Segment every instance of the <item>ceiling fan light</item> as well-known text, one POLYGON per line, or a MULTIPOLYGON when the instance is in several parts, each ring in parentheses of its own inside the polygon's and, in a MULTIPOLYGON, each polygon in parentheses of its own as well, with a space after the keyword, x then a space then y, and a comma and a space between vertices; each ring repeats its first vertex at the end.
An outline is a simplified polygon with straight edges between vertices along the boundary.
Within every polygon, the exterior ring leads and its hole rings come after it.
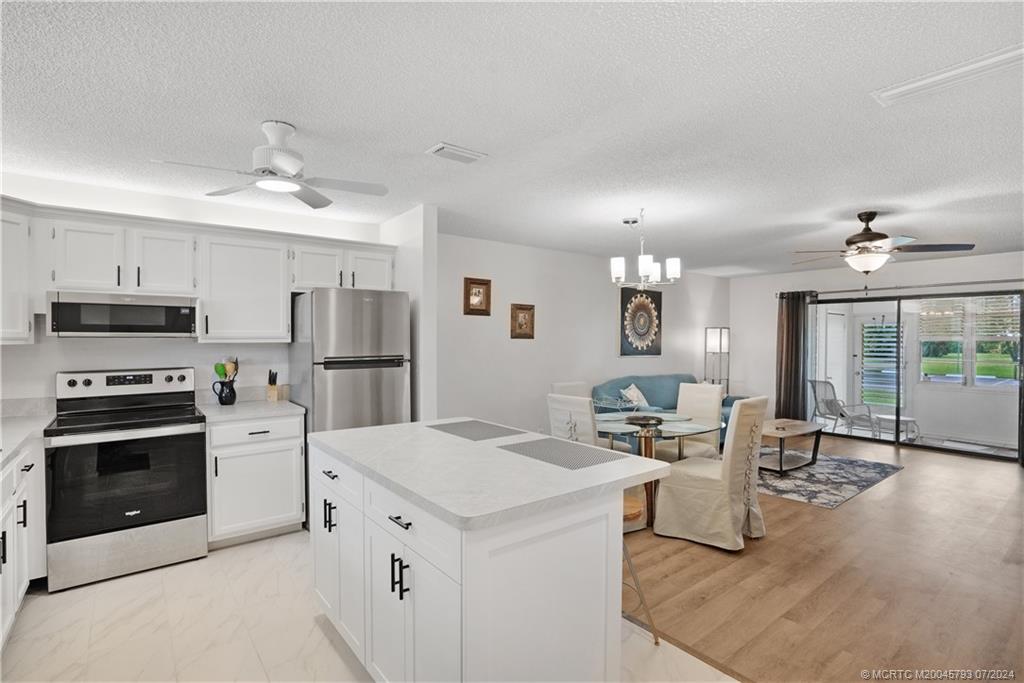
POLYGON ((289 180, 278 178, 265 178, 257 180, 255 184, 262 189, 279 193, 294 192, 302 188, 299 184, 289 180))
POLYGON ((670 281, 678 279, 681 277, 681 267, 682 269, 681 258, 676 257, 666 259, 665 264, 665 270, 666 276, 670 281))
POLYGON ((610 259, 610 268, 612 281, 616 283, 623 282, 625 279, 625 270, 626 266, 624 257, 614 257, 610 259))
POLYGON ((847 264, 853 269, 866 274, 876 271, 886 264, 891 258, 891 254, 882 252, 865 252, 848 255, 850 256, 843 257, 847 264))

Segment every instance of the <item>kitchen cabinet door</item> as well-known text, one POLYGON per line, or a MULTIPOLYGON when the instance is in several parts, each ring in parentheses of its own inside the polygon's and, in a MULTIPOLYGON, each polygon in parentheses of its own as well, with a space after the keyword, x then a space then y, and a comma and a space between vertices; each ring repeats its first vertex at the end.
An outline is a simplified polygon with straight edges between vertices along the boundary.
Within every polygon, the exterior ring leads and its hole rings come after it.
POLYGON ((0 636, 0 643, 4 642, 9 634, 19 602, 16 596, 17 587, 19 580, 16 569, 17 562, 15 545, 17 508, 11 503, 4 511, 0 520, 0 636))
POLYGON ((310 534, 313 553, 314 592, 319 601, 322 611, 333 621, 338 622, 338 601, 340 585, 340 532, 331 524, 333 511, 337 506, 337 500, 320 482, 312 481, 310 485, 310 502, 311 508, 309 518, 310 534))
POLYGON ((346 255, 346 279, 345 286, 364 289, 371 289, 388 290, 392 288, 392 270, 393 258, 392 254, 370 251, 347 250, 346 255))
POLYGON ((406 669, 406 610, 408 594, 402 595, 399 591, 398 577, 402 566, 403 544, 373 521, 365 518, 364 523, 365 534, 366 572, 365 586, 366 602, 366 651, 364 666, 377 682, 408 680, 406 669))
POLYGON ((166 231, 146 230, 131 230, 132 261, 129 267, 130 288, 137 292, 160 294, 177 294, 194 295, 196 289, 195 270, 194 266, 196 249, 194 237, 189 234, 166 231))
POLYGON ((301 443, 285 441, 210 450, 213 477, 211 489, 211 540, 218 540, 302 522, 304 518, 303 499, 303 460, 301 443))
POLYGON ((288 268, 287 247, 279 243, 223 237, 206 236, 200 240, 200 262, 199 341, 266 342, 275 341, 290 342, 290 293, 288 268))
POLYGON ((305 289, 323 287, 343 287, 344 254, 343 250, 326 247, 297 246, 292 249, 292 287, 298 289, 305 289))
POLYGON ((26 451, 26 456, 20 461, 22 487, 27 498, 27 508, 24 514, 27 516, 27 558, 28 580, 46 577, 46 534, 45 473, 44 469, 45 457, 41 439, 34 439, 23 447, 26 451))
POLYGON ((54 244, 54 267, 50 278, 57 289, 120 291, 126 284, 128 275, 124 266, 124 251, 125 233, 123 228, 85 224, 56 222, 51 233, 54 244))
POLYGON ((0 261, 2 268, 0 285, 2 297, 0 301, 0 342, 9 343, 24 343, 32 341, 32 317, 29 299, 30 294, 31 240, 29 223, 26 217, 6 212, 2 216, 2 233, 0 233, 0 261))
POLYGON ((461 681, 461 586, 412 550, 405 548, 404 558, 409 567, 404 573, 404 584, 411 590, 405 597, 409 602, 407 609, 411 642, 407 644, 407 681, 461 681))
POLYGON ((365 625, 364 576, 364 520, 362 512, 343 498, 337 497, 331 510, 331 521, 334 525, 332 533, 337 532, 339 540, 339 556, 337 560, 339 585, 337 606, 339 632, 356 654, 362 663, 365 659, 365 625))

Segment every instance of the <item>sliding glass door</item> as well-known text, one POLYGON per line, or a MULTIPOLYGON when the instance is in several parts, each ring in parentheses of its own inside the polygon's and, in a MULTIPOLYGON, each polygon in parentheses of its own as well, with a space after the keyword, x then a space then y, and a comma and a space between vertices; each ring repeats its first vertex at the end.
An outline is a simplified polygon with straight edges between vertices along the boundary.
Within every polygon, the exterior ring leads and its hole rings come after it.
POLYGON ((816 350, 811 385, 813 419, 823 424, 825 431, 843 435, 997 457, 1018 458, 1020 451, 1021 411, 1024 404, 1021 389, 1021 292, 822 301, 817 304, 816 350))

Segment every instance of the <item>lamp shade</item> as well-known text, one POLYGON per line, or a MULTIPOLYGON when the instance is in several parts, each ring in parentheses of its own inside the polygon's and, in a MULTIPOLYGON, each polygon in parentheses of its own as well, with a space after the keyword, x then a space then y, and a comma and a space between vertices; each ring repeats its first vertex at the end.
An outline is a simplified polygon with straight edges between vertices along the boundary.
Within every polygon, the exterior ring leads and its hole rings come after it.
POLYGON ((625 257, 614 257, 610 259, 610 271, 613 282, 621 282, 625 280, 625 257))
POLYGON ((681 278, 681 267, 682 269, 681 258, 676 257, 666 259, 665 264, 665 274, 668 280, 675 280, 681 278))
POLYGON ((641 254, 638 258, 638 271, 641 279, 646 278, 650 278, 653 273, 654 267, 653 269, 654 264, 653 255, 647 254, 641 254))
POLYGON ((659 262, 654 262, 652 265, 653 269, 650 277, 650 281, 656 283, 661 282, 662 268, 662 264, 659 262))
POLYGON ((710 327, 706 329, 705 351, 709 353, 729 353, 729 328, 723 327, 710 327))
POLYGON ((849 255, 845 257, 846 263, 853 269, 866 274, 876 271, 887 263, 891 257, 889 253, 871 252, 867 252, 849 255))

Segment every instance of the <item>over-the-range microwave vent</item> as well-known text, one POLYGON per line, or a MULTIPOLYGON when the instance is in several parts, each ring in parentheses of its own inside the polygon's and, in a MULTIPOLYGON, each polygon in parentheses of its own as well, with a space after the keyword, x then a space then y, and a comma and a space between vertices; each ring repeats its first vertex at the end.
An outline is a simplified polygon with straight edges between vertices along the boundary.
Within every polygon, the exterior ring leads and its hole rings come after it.
POLYGON ((479 152, 445 142, 440 142, 427 150, 426 153, 432 155, 466 164, 473 163, 488 156, 485 153, 479 152))

